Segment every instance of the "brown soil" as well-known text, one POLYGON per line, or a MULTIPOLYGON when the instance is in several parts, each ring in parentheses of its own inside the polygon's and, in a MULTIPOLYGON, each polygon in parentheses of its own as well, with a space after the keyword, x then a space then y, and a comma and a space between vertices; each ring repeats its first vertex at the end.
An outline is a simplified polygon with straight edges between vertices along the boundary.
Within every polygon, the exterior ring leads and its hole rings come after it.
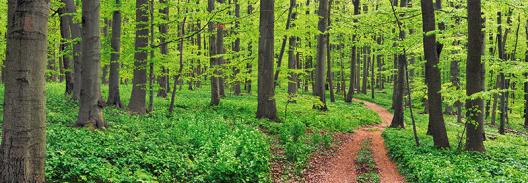
POLYGON ((352 133, 344 134, 339 134, 335 137, 340 140, 341 145, 337 148, 335 148, 335 153, 316 153, 311 159, 307 170, 303 176, 304 182, 339 183, 343 183, 356 182, 356 176, 355 161, 358 152, 361 148, 361 143, 368 138, 372 139, 372 147, 373 157, 376 163, 379 173, 380 182, 385 183, 394 183, 405 182, 404 178, 399 172, 394 162, 388 157, 383 138, 382 138, 381 134, 384 128, 390 125, 393 115, 388 111, 378 105, 368 102, 354 99, 355 102, 360 102, 364 103, 366 107, 378 113, 382 121, 383 122, 379 125, 361 128, 352 133))

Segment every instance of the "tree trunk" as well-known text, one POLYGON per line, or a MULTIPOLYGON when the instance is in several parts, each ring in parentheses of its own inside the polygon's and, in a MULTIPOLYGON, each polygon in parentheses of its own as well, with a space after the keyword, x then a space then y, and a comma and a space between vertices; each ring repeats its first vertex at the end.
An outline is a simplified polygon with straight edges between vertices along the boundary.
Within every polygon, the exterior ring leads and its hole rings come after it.
MULTIPOLYGON (((240 70, 237 65, 234 68, 234 80, 235 78, 233 89, 234 87, 234 94, 238 96, 239 95, 241 95, 241 88, 240 81, 237 77, 239 76, 237 76, 240 72, 240 70)), ((234 0, 235 8, 235 15, 236 19, 235 26, 235 30, 238 32, 235 34, 239 34, 240 22, 240 5, 238 1, 239 0, 234 0)), ((233 50, 239 59, 240 58, 238 54, 240 50, 240 39, 238 35, 237 37, 234 44, 233 50)))
POLYGON ((258 118, 266 118, 272 120, 278 120, 275 98, 273 74, 274 66, 273 58, 274 58, 274 0, 261 0, 260 11, 259 40, 258 63, 258 106, 256 116, 258 118))
MULTIPOLYGON (((525 102, 524 111, 524 128, 527 129, 528 129, 528 82, 524 82, 524 98, 525 102)), ((528 46, 528 19, 526 22, 525 28, 526 32, 526 36, 527 40, 526 41, 528 46)), ((525 53, 525 62, 528 62, 528 49, 525 53)), ((527 72, 524 74, 526 79, 527 76, 528 78, 528 72, 527 72)))
MULTIPOLYGON (((298 77, 296 73, 292 71, 298 68, 298 60, 296 60, 296 56, 295 49, 297 45, 297 37, 293 36, 292 35, 289 39, 288 61, 288 69, 290 70, 288 74, 288 93, 290 97, 295 97, 297 93, 298 87, 297 83, 298 81, 298 77)), ((290 0, 290 22, 294 22, 296 18, 297 14, 293 9, 298 6, 296 0, 290 0)), ((291 27, 295 27, 295 23, 292 23, 291 27)), ((278 70, 277 68, 276 74, 278 74, 278 70)), ((277 82, 279 81, 274 81, 277 82)))
MULTIPOLYGON (((405 128, 404 121, 404 106, 403 106, 405 73, 405 64, 407 64, 407 58, 405 53, 400 53, 398 56, 397 72, 397 76, 394 88, 393 99, 394 116, 390 126, 392 128, 405 128)), ((406 35, 404 30, 400 30, 399 37, 401 42, 405 39, 406 35)), ((400 4, 401 7, 407 7, 407 0, 402 0, 400 4)), ((402 14, 399 16, 403 16, 402 14)))
POLYGON ((319 7, 319 19, 318 28, 321 33, 318 36, 317 43, 317 56, 316 79, 316 83, 315 81, 316 86, 315 93, 319 98, 321 103, 316 106, 314 106, 320 110, 324 111, 328 110, 326 103, 325 87, 326 75, 325 71, 326 71, 325 67, 327 60, 327 38, 328 16, 328 9, 329 5, 328 0, 320 0, 319 7))
MULTIPOLYGON (((253 65, 252 65, 251 61, 247 63, 246 68, 247 70, 248 78, 246 78, 245 85, 246 93, 251 94, 252 86, 252 82, 251 77, 252 69, 253 65)), ((248 44, 248 56, 251 58, 253 58, 253 43, 250 41, 248 44)), ((250 3, 248 3, 248 8, 247 6, 248 11, 247 12, 249 17, 253 12, 253 5, 250 3)))
MULTIPOLYGON (((483 21, 481 15, 481 0, 468 0, 467 4, 468 12, 468 48, 466 72, 466 77, 467 81, 466 86, 466 92, 467 96, 484 91, 484 77, 483 72, 484 66, 481 60, 482 56, 483 36, 482 27, 483 29, 483 21)), ((483 111, 484 107, 482 98, 476 98, 474 99, 470 99, 466 101, 467 116, 466 129, 466 142, 465 149, 469 151, 475 151, 481 152, 486 151, 483 142, 484 138, 483 117, 483 111)))
POLYGON ((369 70, 369 57, 370 57, 368 49, 371 49, 365 46, 364 48, 363 46, 363 69, 362 86, 361 91, 363 94, 367 94, 367 90, 369 70))
MULTIPOLYGON (((275 72, 274 79, 275 86, 279 85, 278 84, 278 80, 280 71, 280 69, 282 62, 282 58, 283 58, 286 46, 286 43, 288 39, 287 35, 285 35, 282 40, 281 49, 280 48, 279 56, 277 62, 277 68, 275 72)), ((295 0, 290 0, 290 4, 288 12, 288 16, 286 24, 286 32, 291 26, 291 22, 292 22, 294 17, 293 16, 292 14, 296 4, 295 0)))
POLYGON ((48 19, 50 2, 46 0, 30 1, 10 0, 8 4, 7 40, 6 44, 7 50, 6 59, 4 63, 5 69, 5 83, 3 121, 3 136, 0 148, 0 182, 30 182, 41 183, 45 182, 45 170, 46 144, 45 123, 46 119, 45 108, 45 78, 48 41, 48 19))
POLYGON ((149 7, 150 27, 150 49, 149 70, 149 99, 148 112, 152 112, 154 107, 154 81, 155 77, 154 72, 154 49, 152 49, 154 44, 155 44, 154 29, 154 0, 150 0, 149 3, 149 7))
MULTIPOLYGON (((162 58, 167 58, 168 53, 169 51, 168 47, 168 43, 166 41, 167 36, 168 32, 168 28, 167 23, 169 19, 169 6, 167 0, 161 0, 159 1, 163 6, 164 7, 159 9, 159 13, 161 16, 161 21, 158 28, 159 29, 160 37, 159 36, 160 42, 160 52, 162 56, 162 58)), ((157 95, 159 97, 165 98, 167 97, 167 93, 169 89, 168 69, 163 66, 161 66, 161 74, 159 74, 159 80, 158 82, 160 86, 159 87, 157 95)))
MULTIPOLYGON (((120 108, 124 107, 122 103, 121 104, 119 83, 120 79, 119 73, 120 67, 119 58, 120 60, 120 50, 121 28, 121 14, 120 9, 116 9, 113 13, 112 22, 112 29, 111 46, 112 50, 110 62, 109 85, 108 84, 109 89, 109 93, 107 103, 107 105, 114 106, 120 108)), ((115 0, 118 8, 120 4, 120 0, 115 0)))
POLYGON ((424 35, 423 40, 424 50, 426 61, 426 69, 429 80, 427 84, 429 112, 429 123, 431 123, 434 146, 438 148, 446 148, 450 147, 445 126, 442 110, 442 100, 440 92, 441 88, 441 74, 438 67, 439 61, 439 54, 437 51, 436 35, 428 33, 435 31, 435 17, 434 8, 432 0, 421 0, 422 11, 423 29, 424 35))
POLYGON ((147 76, 146 72, 147 64, 147 52, 149 31, 147 23, 149 19, 147 11, 148 5, 148 0, 136 0, 136 24, 135 31, 136 29, 135 42, 134 67, 133 79, 132 84, 132 91, 128 107, 131 113, 142 114, 147 112, 146 104, 146 84, 147 76))
MULTIPOLYGON (((500 89, 499 96, 499 115, 500 121, 499 130, 498 130, 500 134, 505 134, 505 126, 507 110, 505 109, 507 108, 506 103, 506 95, 508 94, 506 90, 506 80, 504 72, 501 68, 501 71, 499 72, 498 81, 498 88, 500 89)), ((507 30, 503 37, 502 32, 502 13, 498 12, 497 17, 498 31, 497 38, 499 57, 503 63, 506 60, 505 45, 507 37, 508 32, 507 30)))
POLYGON ((82 52, 81 56, 82 60, 82 74, 81 76, 82 80, 80 100, 80 107, 76 126, 103 129, 107 127, 103 117, 102 109, 104 105, 101 97, 99 76, 100 66, 100 39, 99 28, 100 6, 100 0, 94 0, 92 1, 82 1, 82 18, 83 22, 82 27, 82 52))
MULTIPOLYGON (((349 86, 349 90, 346 97, 345 101, 350 103, 352 100, 355 90, 354 92, 356 85, 355 86, 356 75, 356 71, 357 53, 356 55, 357 50, 357 46, 354 44, 352 45, 351 56, 350 77, 349 86)), ((358 22, 357 17, 360 13, 359 8, 360 0, 355 0, 353 1, 354 7, 354 14, 356 18, 354 18, 353 22, 358 22)), ((353 34, 355 35, 352 35, 352 42, 355 43, 357 38, 357 35, 353 34)))
POLYGON ((72 96, 74 100, 80 100, 81 82, 82 82, 81 77, 81 43, 80 39, 81 35, 81 28, 79 23, 74 23, 72 14, 76 14, 76 9, 75 4, 73 0, 63 0, 66 10, 65 14, 66 18, 70 22, 70 27, 71 39, 76 41, 72 42, 73 46, 73 51, 74 69, 73 80, 74 78, 73 87, 73 94, 72 96))
MULTIPOLYGON (((217 58, 215 58, 216 52, 217 51, 216 46, 216 37, 214 34, 215 27, 215 23, 211 21, 208 24, 208 28, 210 39, 209 43, 210 65, 213 72, 213 73, 211 77, 211 106, 215 106, 219 105, 220 101, 219 85, 219 81, 218 74, 219 76, 217 65, 217 58)), ((208 0, 208 12, 211 13, 214 11, 214 6, 215 0, 208 0)))
MULTIPOLYGON (((225 26, 222 22, 217 22, 217 26, 216 45, 216 53, 217 55, 221 55, 225 54, 224 40, 225 34, 226 31, 224 30, 225 26)), ((217 64, 219 67, 218 71, 217 69, 218 75, 218 89, 220 97, 225 97, 225 77, 223 71, 225 60, 223 56, 221 56, 216 59, 217 64)), ((221 5, 224 4, 225 0, 217 0, 219 4, 219 6, 223 6, 221 5)))
MULTIPOLYGON (((174 78, 174 82, 173 89, 171 93, 171 98, 169 108, 169 113, 172 113, 174 110, 175 103, 176 89, 178 83, 182 75, 183 67, 184 67, 183 60, 184 41, 185 31, 185 26, 187 17, 184 17, 182 22, 181 23, 179 33, 179 43, 178 47, 179 51, 179 62, 180 66, 177 74, 174 78)), ((184 82, 182 81, 181 81, 182 83, 184 82)))
MULTIPOLYGON (((65 8, 61 8, 59 9, 60 19, 60 30, 62 39, 61 40, 61 47, 60 45, 61 52, 65 52, 69 50, 71 48, 71 44, 68 42, 71 38, 70 24, 71 25, 72 24, 71 19, 66 15, 66 11, 67 12, 65 8)), ((73 64, 71 55, 65 54, 63 54, 62 59, 63 66, 64 70, 65 84, 65 94, 70 97, 73 93, 73 88, 74 82, 72 72, 71 72, 73 68, 72 67, 73 64)))

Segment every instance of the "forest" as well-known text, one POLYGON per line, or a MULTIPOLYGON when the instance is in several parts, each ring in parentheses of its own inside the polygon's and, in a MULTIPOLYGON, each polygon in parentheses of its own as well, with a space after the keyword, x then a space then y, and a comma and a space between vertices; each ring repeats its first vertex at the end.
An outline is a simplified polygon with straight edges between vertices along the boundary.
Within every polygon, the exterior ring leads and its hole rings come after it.
POLYGON ((522 0, 195 0, 0 0, 0 98, 1 104, 0 183, 81 182, 226 182, 402 183, 407 182, 528 182, 528 1, 522 0))

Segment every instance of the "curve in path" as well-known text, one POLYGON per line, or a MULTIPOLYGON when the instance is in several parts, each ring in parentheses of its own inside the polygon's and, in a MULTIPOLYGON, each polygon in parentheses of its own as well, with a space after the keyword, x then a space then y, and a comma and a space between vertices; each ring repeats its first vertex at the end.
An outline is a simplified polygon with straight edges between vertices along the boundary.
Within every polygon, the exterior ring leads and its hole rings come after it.
POLYGON ((356 102, 363 102, 367 108, 376 112, 380 116, 382 123, 378 125, 360 128, 353 133, 341 134, 336 135, 336 138, 342 142, 340 147, 336 149, 334 155, 329 156, 325 155, 315 156, 311 158, 308 170, 307 171, 304 176, 306 182, 342 183, 356 182, 355 160, 361 147, 360 143, 369 138, 373 139, 371 145, 372 146, 373 158, 379 170, 379 174, 380 182, 385 183, 396 183, 405 182, 404 178, 399 172, 395 164, 388 156, 383 139, 381 135, 384 128, 389 126, 393 117, 393 115, 386 109, 376 104, 356 99, 353 100, 356 102))

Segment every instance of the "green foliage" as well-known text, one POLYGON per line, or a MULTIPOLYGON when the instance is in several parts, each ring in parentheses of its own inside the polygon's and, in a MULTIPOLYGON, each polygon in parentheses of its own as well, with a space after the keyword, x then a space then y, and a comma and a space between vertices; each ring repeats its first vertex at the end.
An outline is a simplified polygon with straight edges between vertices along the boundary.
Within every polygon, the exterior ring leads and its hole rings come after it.
MULTIPOLYGON (((51 182, 135 182, 139 181, 178 182, 269 182, 269 144, 266 136, 256 129, 238 120, 225 119, 222 113, 217 113, 214 109, 206 108, 204 101, 197 97, 179 100, 178 106, 187 106, 188 110, 179 108, 175 115, 169 115, 161 108, 155 112, 144 116, 132 116, 121 110, 113 108, 105 108, 104 115, 110 126, 106 131, 94 131, 87 129, 70 127, 75 121, 78 108, 75 102, 64 99, 63 92, 63 86, 58 84, 50 84, 47 88, 47 147, 46 178, 51 182)), ((161 107, 167 107, 168 101, 157 99, 161 107)), ((131 87, 124 87, 124 95, 129 94, 131 87)))
POLYGON ((359 151, 355 161, 356 165, 355 169, 358 174, 356 180, 360 183, 375 183, 379 182, 378 170, 375 162, 373 158, 371 144, 372 139, 368 138, 361 143, 361 147, 360 151, 359 151))
MULTIPOLYGON (((272 123, 268 121, 255 119, 256 105, 256 96, 233 97, 224 99, 219 107, 208 107, 209 98, 207 88, 196 91, 185 91, 178 92, 175 111, 172 115, 167 113, 168 100, 156 98, 155 112, 142 116, 131 115, 120 109, 106 107, 104 111, 105 120, 110 124, 108 130, 100 131, 73 127, 78 109, 78 103, 65 98, 63 84, 55 83, 47 83, 47 151, 46 172, 47 180, 51 182, 134 182, 138 181, 157 182, 269 182, 270 143, 276 143, 285 150, 285 158, 294 166, 296 171, 300 173, 312 152, 319 148, 328 148, 332 144, 332 132, 348 131, 363 125, 379 123, 379 118, 372 118, 364 116, 376 116, 373 112, 363 108, 360 104, 348 105, 344 103, 329 104, 336 110, 325 113, 313 110, 311 100, 300 100, 286 113, 282 123, 272 123), (275 136, 280 137, 278 142, 269 141, 275 136)), ((125 85, 121 89, 123 96, 128 96, 131 90, 131 86, 125 85)), ((279 95, 277 104, 286 104, 287 98, 279 95)), ((103 87, 103 96, 107 95, 106 87, 103 87)), ((279 110, 283 110, 285 105, 279 105, 279 110)), ((128 97, 123 102, 128 103, 128 97)))

